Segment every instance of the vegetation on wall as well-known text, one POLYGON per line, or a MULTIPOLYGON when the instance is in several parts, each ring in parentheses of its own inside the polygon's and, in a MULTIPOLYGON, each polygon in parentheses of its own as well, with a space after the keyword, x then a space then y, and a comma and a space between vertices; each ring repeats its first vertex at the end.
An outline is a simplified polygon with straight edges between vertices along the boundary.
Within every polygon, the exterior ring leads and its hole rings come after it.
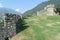
POLYGON ((2 27, 3 26, 3 22, 0 21, 0 27, 2 27))

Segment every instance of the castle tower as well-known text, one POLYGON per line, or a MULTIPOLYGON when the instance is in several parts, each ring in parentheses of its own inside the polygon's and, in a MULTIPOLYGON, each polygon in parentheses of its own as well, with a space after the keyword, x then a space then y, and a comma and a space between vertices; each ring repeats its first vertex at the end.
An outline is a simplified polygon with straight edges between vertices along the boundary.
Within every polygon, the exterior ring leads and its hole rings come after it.
POLYGON ((55 10, 54 5, 55 4, 52 4, 48 5, 43 9, 46 10, 47 14, 47 16, 51 16, 55 15, 54 8, 55 10))

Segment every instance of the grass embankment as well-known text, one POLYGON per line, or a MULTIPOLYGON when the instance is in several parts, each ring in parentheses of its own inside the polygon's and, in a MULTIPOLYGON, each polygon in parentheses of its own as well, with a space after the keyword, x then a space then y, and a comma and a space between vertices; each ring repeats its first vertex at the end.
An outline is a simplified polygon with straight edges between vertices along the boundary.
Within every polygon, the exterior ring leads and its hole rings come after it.
POLYGON ((25 23, 26 21, 27 25, 29 25, 29 27, 23 31, 19 33, 10 40, 60 40, 60 16, 35 16, 27 19, 25 19, 25 23))

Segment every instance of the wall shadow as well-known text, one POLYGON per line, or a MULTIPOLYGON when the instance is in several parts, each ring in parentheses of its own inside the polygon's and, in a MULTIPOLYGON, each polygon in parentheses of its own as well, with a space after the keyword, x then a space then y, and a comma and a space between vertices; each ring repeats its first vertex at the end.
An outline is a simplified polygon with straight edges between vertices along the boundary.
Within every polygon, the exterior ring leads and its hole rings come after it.
POLYGON ((7 38, 6 36, 5 40, 9 40, 8 36, 7 38))
POLYGON ((28 23, 25 23, 24 19, 21 19, 21 17, 16 23, 16 33, 18 33, 28 28, 30 26, 26 25, 28 23))

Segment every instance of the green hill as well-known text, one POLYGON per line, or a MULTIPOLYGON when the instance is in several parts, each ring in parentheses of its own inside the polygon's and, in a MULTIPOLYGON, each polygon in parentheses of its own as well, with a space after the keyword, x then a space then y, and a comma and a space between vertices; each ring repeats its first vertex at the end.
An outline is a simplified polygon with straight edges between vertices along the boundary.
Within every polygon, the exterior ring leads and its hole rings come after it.
POLYGON ((56 8, 57 7, 60 6, 60 0, 50 0, 48 1, 42 2, 42 3, 37 5, 37 6, 30 10, 27 11, 22 15, 27 16, 32 16, 33 14, 36 15, 37 11, 40 11, 44 9, 44 7, 45 7, 50 4, 54 4, 56 8))
POLYGON ((60 40, 60 16, 35 16, 33 17, 29 17, 29 18, 24 20, 26 23, 26 25, 30 26, 26 29, 22 31, 13 37, 12 38, 11 40, 60 40))
POLYGON ((42 3, 37 5, 37 6, 32 9, 27 11, 24 13, 22 14, 25 16, 32 16, 33 14, 36 15, 37 11, 39 11, 43 9, 43 8, 49 4, 50 4, 49 1, 44 1, 46 2, 42 2, 42 3))

